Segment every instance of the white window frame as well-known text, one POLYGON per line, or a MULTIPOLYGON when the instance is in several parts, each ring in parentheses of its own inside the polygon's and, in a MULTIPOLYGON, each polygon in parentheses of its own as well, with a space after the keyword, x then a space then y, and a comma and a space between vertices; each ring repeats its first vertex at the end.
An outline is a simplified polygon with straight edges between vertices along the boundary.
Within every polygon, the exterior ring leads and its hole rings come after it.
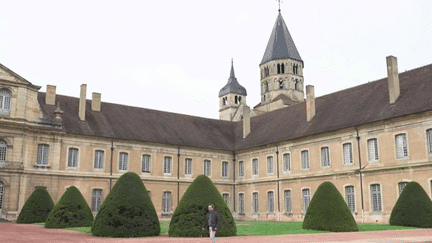
POLYGON ((151 158, 152 158, 151 154, 146 153, 142 153, 144 154, 141 154, 141 173, 151 173, 151 158), (144 172, 147 171, 144 169, 148 169, 148 172, 144 172), (147 167, 149 168, 144 168, 147 167))
POLYGON ((185 176, 192 176, 192 162, 193 164, 192 158, 185 158, 185 176))
POLYGON ((291 189, 287 189, 285 190, 284 191, 284 211, 287 213, 292 213, 292 191, 291 189))
POLYGON ((239 177, 244 177, 245 173, 243 172, 245 172, 244 161, 239 161, 239 177))
POLYGON ((327 168, 330 167, 330 150, 329 146, 325 146, 321 147, 321 165, 323 168, 327 168))
POLYGON ((302 170, 309 170, 310 168, 310 163, 309 150, 305 149, 307 150, 302 150, 300 154, 301 160, 301 166, 302 170), (306 156, 303 155, 306 154, 306 156))
POLYGON ((400 196, 403 190, 409 182, 410 181, 400 181, 400 183, 399 181, 397 185, 398 189, 398 196, 400 196))
POLYGON ((407 133, 400 133, 395 135, 395 145, 396 155, 396 159, 404 159, 408 158, 408 142, 407 133), (403 139, 402 140, 401 142, 399 138, 403 139))
POLYGON ((273 156, 267 156, 267 174, 274 174, 274 163, 273 156))
POLYGON ((310 188, 303 188, 301 189, 302 203, 302 209, 303 213, 307 213, 306 212, 310 204, 311 198, 311 192, 310 188), (308 194, 304 193, 307 192, 308 192, 308 194))
POLYGON ((275 195, 274 191, 270 190, 272 191, 267 191, 267 209, 268 213, 274 213, 275 211, 275 198, 274 193, 275 195), (271 194, 271 198, 270 196, 271 194))
POLYGON ((252 213, 259 213, 259 193, 255 191, 253 192, 252 193, 252 213), (254 195, 257 195, 255 199, 254 195))
POLYGON ((1 139, 0 140, 0 162, 2 162, 2 163, 6 162, 7 158, 7 152, 8 148, 7 148, 8 146, 5 140, 1 139))
POLYGON ((162 196, 162 213, 164 214, 171 213, 172 211, 172 192, 170 191, 163 191, 162 196))
POLYGON ((355 187, 352 185, 348 185, 346 186, 345 187, 345 199, 349 209, 353 214, 355 211, 355 205, 356 207, 355 198, 355 187), (348 191, 348 189, 352 189, 352 193, 351 191, 348 191))
POLYGON ((102 204, 103 196, 103 189, 101 188, 93 188, 92 191, 92 202, 91 206, 92 212, 98 212, 102 204), (96 191, 100 191, 100 195, 95 194, 96 191))
POLYGON ((5 88, 0 88, 0 115, 2 115, 9 116, 11 111, 12 101, 12 92, 9 90, 5 88), (7 107, 6 108, 6 103, 9 106, 7 107))
POLYGON ((228 169, 229 165, 228 161, 222 161, 222 168, 221 175, 222 173, 222 178, 228 178, 229 174, 228 176, 228 169))
POLYGON ((345 142, 347 143, 343 143, 342 148, 343 146, 343 159, 344 165, 352 165, 354 164, 353 153, 353 147, 351 142, 345 142))
POLYGON ((378 141, 378 139, 376 138, 371 138, 367 140, 368 154, 368 158, 369 162, 374 162, 372 163, 378 162, 379 158, 378 141))
POLYGON ((289 153, 284 153, 283 155, 284 171, 285 172, 290 172, 291 170, 291 154, 289 153), (289 159, 286 159, 287 158, 289 159))
POLYGON ((382 212, 382 193, 381 184, 375 183, 372 184, 371 183, 369 189, 370 187, 371 203, 371 212, 375 213, 382 212), (373 186, 378 186, 379 191, 374 191, 373 186), (374 195, 377 195, 376 200, 377 198, 377 202, 375 204, 375 200, 374 195), (377 206, 378 208, 374 207, 377 206))
POLYGON ((259 176, 259 162, 258 158, 253 158, 251 162, 252 164, 252 176, 255 177, 259 176))
POLYGON ((129 161, 129 153, 124 151, 120 151, 118 155, 118 171, 123 172, 124 172, 128 171, 129 161), (125 159, 126 157, 126 161, 124 161, 125 159))
POLYGON ((205 159, 203 163, 203 171, 204 175, 208 176, 209 178, 211 175, 211 167, 212 161, 208 159, 205 159))
POLYGON ((79 164, 79 160, 80 154, 79 148, 75 147, 69 147, 68 150, 67 164, 67 168, 78 168, 79 164), (76 166, 73 166, 74 164, 73 157, 72 160, 72 165, 71 167, 70 165, 71 155, 71 151, 76 151, 76 157, 75 157, 76 166))
POLYGON ((99 149, 95 149, 93 159, 94 157, 93 164, 93 169, 98 170, 102 170, 104 169, 105 161, 105 150, 99 149), (102 158, 99 157, 101 156, 96 155, 100 152, 102 152, 102 158), (100 164, 98 165, 100 166, 96 167, 96 163, 100 164))
POLYGON ((239 213, 244 213, 244 203, 245 199, 244 195, 246 195, 242 192, 240 193, 239 194, 239 213))
POLYGON ((37 158, 36 165, 39 166, 48 166, 49 162, 49 145, 47 144, 38 144, 37 154, 37 158))
POLYGON ((170 156, 164 156, 163 159, 163 168, 162 168, 164 176, 165 175, 171 175, 172 173, 172 157, 170 156))

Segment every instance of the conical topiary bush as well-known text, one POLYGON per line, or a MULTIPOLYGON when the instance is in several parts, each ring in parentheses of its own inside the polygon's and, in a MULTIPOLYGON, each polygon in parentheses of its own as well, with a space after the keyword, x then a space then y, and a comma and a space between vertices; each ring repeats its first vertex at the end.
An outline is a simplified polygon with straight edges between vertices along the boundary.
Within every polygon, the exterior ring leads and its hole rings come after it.
POLYGON ((120 177, 103 203, 96 217, 91 229, 93 236, 112 237, 135 237, 156 236, 160 234, 160 225, 155 208, 141 179, 136 173, 130 172, 124 174, 120 177))
POLYGON ((407 184, 396 203, 391 213, 390 220, 390 225, 406 226, 415 227, 428 228, 432 228, 432 202, 431 200, 423 188, 418 183, 413 181, 407 184))
POLYGON ((330 182, 324 182, 319 186, 312 199, 309 205, 302 225, 303 229, 319 230, 337 232, 343 232, 358 231, 358 227, 349 209, 347 204, 335 186, 330 182))
POLYGON ((93 215, 90 208, 82 195, 78 189, 74 186, 70 186, 63 195, 48 216, 45 224, 45 228, 58 228, 81 227, 88 227, 92 225, 93 221, 93 215))
POLYGON ((35 190, 27 200, 22 209, 17 219, 17 223, 26 224, 30 224, 34 223, 45 222, 49 214, 54 207, 54 203, 51 197, 46 189, 42 187, 35 188, 35 190))
POLYGON ((192 237, 209 236, 208 232, 202 230, 205 216, 208 212, 208 205, 213 204, 216 211, 220 213, 222 222, 220 230, 218 230, 216 236, 234 236, 237 234, 236 225, 232 216, 231 212, 222 197, 220 193, 211 180, 206 175, 199 175, 188 188, 182 197, 172 217, 169 228, 169 236, 186 237, 192 237))

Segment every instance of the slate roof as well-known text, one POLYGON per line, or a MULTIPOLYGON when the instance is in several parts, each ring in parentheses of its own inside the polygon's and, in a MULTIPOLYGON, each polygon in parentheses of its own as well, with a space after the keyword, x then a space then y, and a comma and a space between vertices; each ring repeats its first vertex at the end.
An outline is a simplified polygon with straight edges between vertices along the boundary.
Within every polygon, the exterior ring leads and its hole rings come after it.
POLYGON ((230 76, 226 85, 220 90, 219 94, 219 98, 225 95, 230 93, 237 94, 245 96, 247 95, 246 89, 238 83, 237 79, 236 79, 233 66, 233 62, 232 61, 230 76))
MULTIPOLYGON (((60 107, 63 111, 63 129, 68 133, 98 136, 175 145, 224 150, 228 151, 239 150, 336 130, 432 110, 432 65, 429 65, 399 74, 401 91, 400 95, 395 104, 389 105, 388 84, 387 78, 382 79, 316 98, 316 114, 310 123, 306 122, 305 102, 257 116, 251 118, 251 132, 244 140, 242 134, 242 122, 232 122, 191 116, 148 109, 102 102, 100 112, 91 111, 91 101, 87 99, 86 108, 86 121, 80 121, 78 117, 79 98, 57 95, 56 102, 60 102, 60 107)), ((45 93, 39 92, 38 99, 43 112, 51 120, 54 116, 55 105, 45 105, 45 93)))
POLYGON ((298 61, 303 62, 298 51, 290 34, 283 18, 280 12, 279 13, 274 26, 263 57, 260 65, 273 60, 286 59, 290 59, 298 61))

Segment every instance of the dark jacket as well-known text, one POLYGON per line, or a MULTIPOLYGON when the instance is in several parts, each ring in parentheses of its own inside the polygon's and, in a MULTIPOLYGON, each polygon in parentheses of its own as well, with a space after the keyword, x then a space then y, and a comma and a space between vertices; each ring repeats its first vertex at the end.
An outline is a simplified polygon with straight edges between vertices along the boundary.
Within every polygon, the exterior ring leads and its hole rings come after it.
POLYGON ((214 231, 220 231, 221 223, 222 223, 220 213, 214 210, 210 210, 205 217, 203 227, 206 231, 209 231, 209 227, 211 226, 214 231), (208 222, 208 221, 211 214, 211 224, 210 226, 208 222), (216 229, 218 230, 215 230, 216 229))

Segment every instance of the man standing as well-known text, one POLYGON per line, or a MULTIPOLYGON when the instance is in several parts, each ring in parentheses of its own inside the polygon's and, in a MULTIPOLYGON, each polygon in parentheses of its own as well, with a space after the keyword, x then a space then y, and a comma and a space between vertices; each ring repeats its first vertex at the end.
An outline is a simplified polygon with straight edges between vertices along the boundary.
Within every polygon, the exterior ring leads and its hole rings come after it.
POLYGON ((215 243, 215 236, 216 232, 220 230, 221 223, 221 219, 220 215, 221 214, 214 210, 214 205, 212 204, 211 203, 208 207, 209 211, 205 217, 204 224, 202 229, 208 231, 210 234, 211 242, 214 243, 215 243))

